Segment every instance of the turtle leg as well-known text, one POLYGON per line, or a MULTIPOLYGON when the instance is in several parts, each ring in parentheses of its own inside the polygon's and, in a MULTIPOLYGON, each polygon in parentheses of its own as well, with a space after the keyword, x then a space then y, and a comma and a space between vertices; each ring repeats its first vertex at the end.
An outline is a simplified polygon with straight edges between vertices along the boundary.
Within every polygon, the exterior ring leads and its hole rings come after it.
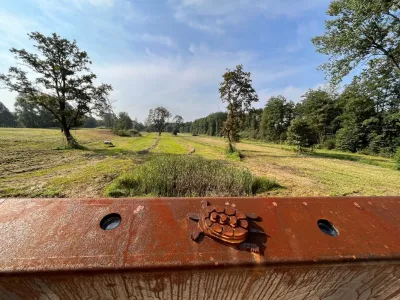
POLYGON ((260 251, 258 246, 252 243, 241 243, 238 247, 239 250, 246 250, 250 251, 254 253, 259 253, 260 251))
POLYGON ((196 242, 199 242, 200 241, 203 234, 203 232, 199 229, 201 228, 195 227, 197 228, 193 230, 191 234, 191 239, 196 242))
POLYGON ((249 231, 250 233, 254 233, 258 234, 267 235, 264 231, 254 228, 250 228, 249 231))
POLYGON ((197 223, 200 219, 200 214, 196 213, 188 213, 187 215, 189 218, 190 219, 194 221, 197 221, 197 223))

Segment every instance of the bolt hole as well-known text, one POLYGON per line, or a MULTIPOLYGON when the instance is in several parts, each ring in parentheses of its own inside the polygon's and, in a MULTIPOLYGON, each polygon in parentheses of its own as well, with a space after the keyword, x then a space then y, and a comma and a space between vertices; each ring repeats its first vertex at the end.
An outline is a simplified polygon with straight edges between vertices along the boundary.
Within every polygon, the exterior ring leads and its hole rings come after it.
POLYGON ((324 233, 331 236, 338 236, 339 234, 338 230, 334 227, 332 223, 325 219, 322 219, 318 220, 317 224, 320 230, 324 233))
POLYGON ((109 214, 104 217, 103 218, 100 222, 100 227, 104 230, 110 230, 114 229, 120 225, 121 221, 121 217, 120 215, 116 213, 111 213, 113 214, 109 214))

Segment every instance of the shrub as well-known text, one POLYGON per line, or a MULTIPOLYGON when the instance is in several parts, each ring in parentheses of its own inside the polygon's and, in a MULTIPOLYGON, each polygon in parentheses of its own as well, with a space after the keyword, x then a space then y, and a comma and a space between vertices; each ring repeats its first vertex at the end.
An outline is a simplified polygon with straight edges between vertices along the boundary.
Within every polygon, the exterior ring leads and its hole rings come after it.
POLYGON ((359 131, 355 128, 351 128, 345 127, 347 128, 342 128, 337 132, 336 137, 336 145, 337 149, 344 151, 357 152, 357 151, 362 149, 359 144, 360 143, 359 138, 359 131))
POLYGON ((128 131, 130 136, 137 137, 143 136, 140 134, 140 132, 135 129, 131 129, 128 131))
POLYGON ((170 156, 158 156, 137 167, 134 171, 121 176, 114 181, 106 190, 106 194, 113 197, 130 196, 142 196, 146 195, 155 196, 177 197, 214 196, 247 196, 266 191, 278 186, 275 182, 263 177, 257 177, 247 170, 234 167, 226 162, 214 160, 207 160, 198 156, 181 156, 174 155, 170 156))
POLYGON ((336 143, 335 144, 335 140, 334 138, 330 138, 328 139, 327 139, 323 142, 322 147, 326 149, 331 150, 335 149, 336 143))
POLYGON ((234 160, 238 160, 238 161, 245 157, 244 156, 244 155, 232 145, 232 148, 229 147, 229 145, 225 151, 226 157, 234 160))
POLYGON ((287 137, 289 144, 296 145, 298 146, 298 151, 302 151, 304 147, 310 147, 314 146, 317 142, 317 134, 315 130, 302 118, 298 117, 292 121, 290 126, 288 129, 287 137))

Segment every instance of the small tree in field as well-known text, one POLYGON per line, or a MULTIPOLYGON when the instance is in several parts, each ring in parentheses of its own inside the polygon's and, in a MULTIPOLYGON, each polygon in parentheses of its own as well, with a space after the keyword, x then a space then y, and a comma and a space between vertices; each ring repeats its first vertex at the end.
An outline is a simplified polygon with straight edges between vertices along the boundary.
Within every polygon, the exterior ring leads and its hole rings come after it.
POLYGON ((290 126, 288 129, 287 138, 289 143, 293 145, 298 145, 298 151, 301 152, 303 148, 307 147, 311 147, 318 143, 318 135, 316 131, 307 123, 307 121, 300 117, 298 117, 292 121, 290 126))
POLYGON ((96 76, 88 69, 91 62, 86 52, 79 49, 75 41, 72 42, 62 38, 54 33, 47 37, 38 32, 28 34, 30 39, 34 41, 38 54, 28 52, 24 49, 18 50, 14 48, 10 50, 22 64, 29 68, 35 77, 32 81, 27 71, 17 67, 10 67, 8 75, 0 74, 0 79, 10 91, 16 91, 31 103, 39 106, 50 112, 58 122, 70 147, 74 148, 78 146, 70 131, 74 127, 81 124, 85 116, 95 113, 103 112, 110 109, 108 98, 109 93, 112 89, 111 85, 103 84, 95 87, 94 82, 96 76))
POLYGON ((174 126, 173 133, 175 135, 177 135, 179 133, 179 129, 182 124, 183 124, 184 120, 181 115, 176 115, 173 119, 174 126))
POLYGON ((222 128, 224 136, 227 137, 229 145, 229 151, 233 152, 234 150, 232 143, 239 141, 239 131, 243 126, 245 114, 251 108, 251 104, 258 101, 258 97, 252 85, 252 81, 250 77, 250 72, 243 72, 243 65, 238 65, 235 70, 226 69, 228 70, 223 75, 223 80, 220 84, 219 93, 220 93, 220 97, 223 103, 227 102, 227 108, 228 114, 227 119, 223 124, 223 128, 222 128))
POLYGON ((149 114, 147 122, 149 126, 153 126, 158 133, 159 137, 160 136, 162 132, 163 132, 168 121, 171 116, 171 114, 166 108, 162 107, 157 107, 157 108, 149 110, 149 114))

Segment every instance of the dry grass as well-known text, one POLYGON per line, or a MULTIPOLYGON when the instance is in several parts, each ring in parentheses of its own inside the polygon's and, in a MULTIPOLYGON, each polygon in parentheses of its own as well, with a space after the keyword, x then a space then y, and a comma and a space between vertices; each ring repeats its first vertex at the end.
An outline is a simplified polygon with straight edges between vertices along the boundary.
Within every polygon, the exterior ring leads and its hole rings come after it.
POLYGON ((323 150, 317 150, 314 154, 298 156, 289 146, 269 144, 247 141, 235 145, 244 155, 244 159, 237 161, 227 158, 225 153, 226 143, 225 139, 202 136, 181 135, 173 136, 164 132, 157 146, 147 154, 137 155, 138 151, 150 147, 156 139, 156 134, 146 134, 142 137, 118 137, 105 130, 92 129, 88 130, 77 130, 72 133, 85 148, 84 150, 56 150, 65 147, 63 138, 59 130, 43 129, 10 129, 0 128, 0 197, 19 196, 23 197, 44 196, 73 197, 93 197, 104 196, 105 189, 119 175, 130 171, 153 156, 161 154, 172 154, 187 155, 190 148, 195 148, 193 155, 215 160, 226 160, 231 164, 249 169, 254 175, 273 178, 284 188, 266 192, 265 195, 294 196, 329 195, 400 195, 400 171, 394 170, 395 162, 385 158, 323 150), (103 140, 112 140, 116 147, 109 148, 103 144, 103 140))
POLYGON ((65 147, 64 140, 59 130, 47 129, 10 129, 0 128, 0 197, 93 197, 102 196, 104 188, 116 177, 122 173, 127 171, 143 159, 136 152, 149 146, 154 142, 156 135, 152 134, 139 138, 123 138, 113 135, 107 130, 77 130, 72 133, 85 148, 85 150, 56 150, 65 147), (110 148, 103 144, 104 140, 111 140, 116 147, 110 148))

